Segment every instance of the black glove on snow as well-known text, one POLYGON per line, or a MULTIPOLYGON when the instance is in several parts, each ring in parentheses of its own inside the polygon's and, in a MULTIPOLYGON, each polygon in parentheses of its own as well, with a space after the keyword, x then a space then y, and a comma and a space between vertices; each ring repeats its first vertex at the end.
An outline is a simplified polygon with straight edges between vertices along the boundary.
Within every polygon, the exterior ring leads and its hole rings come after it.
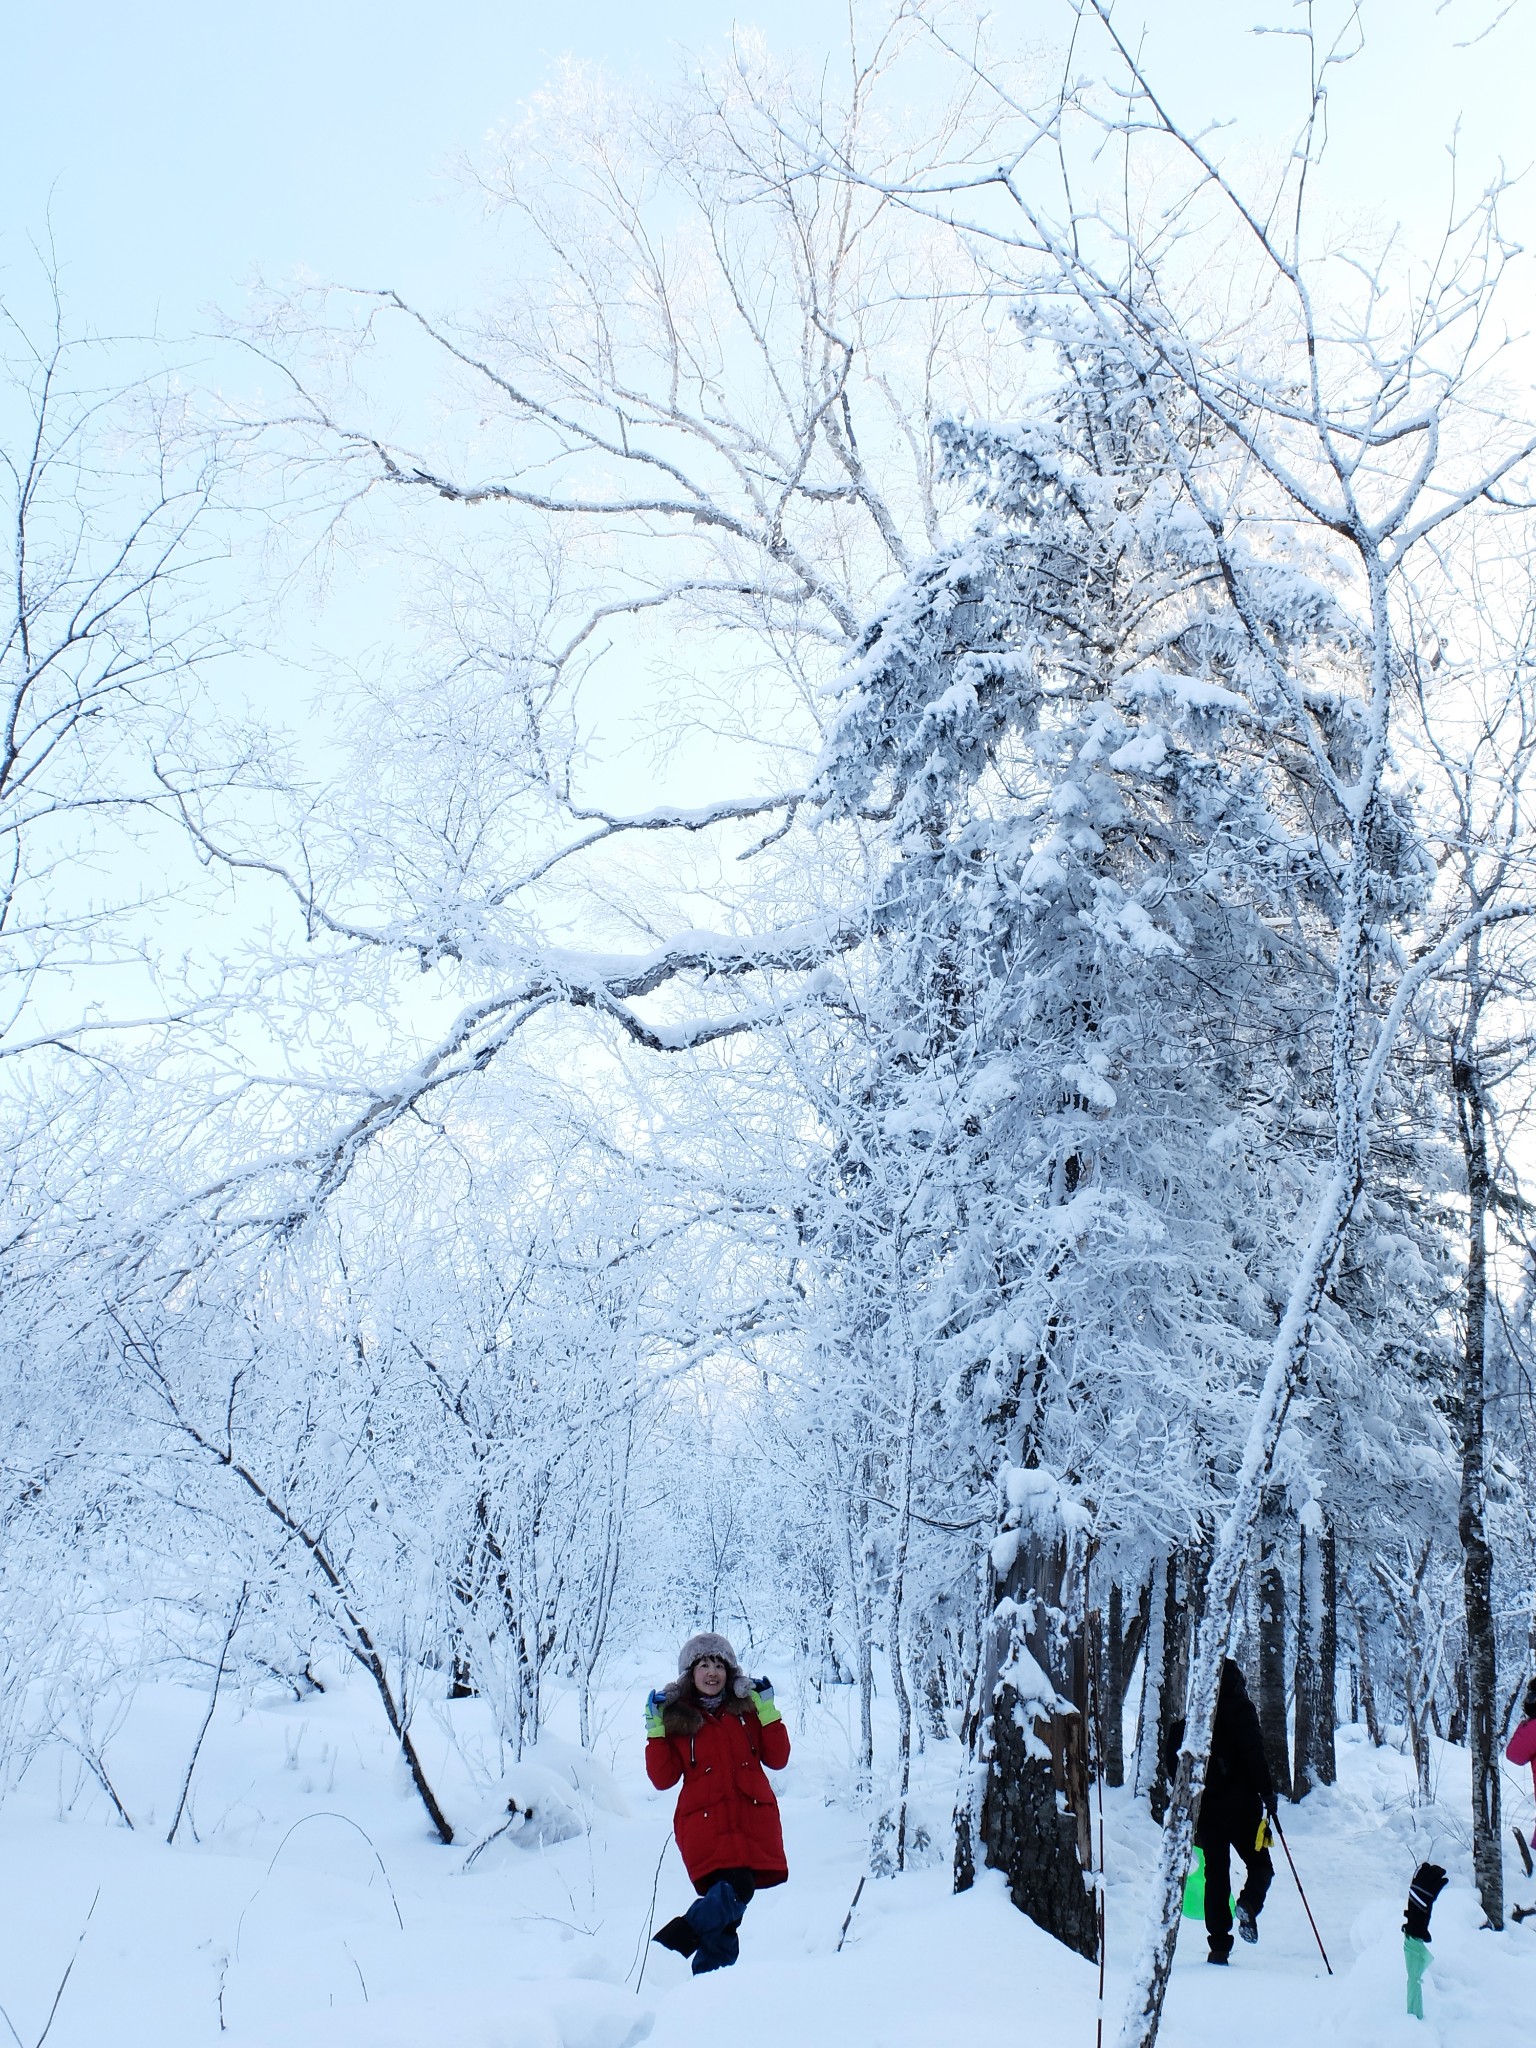
POLYGON ((1403 1931, 1406 1937, 1428 1942, 1430 1938, 1430 1916, 1434 1903, 1449 1881, 1444 1867, 1425 1862, 1416 1869, 1409 1892, 1403 1931))

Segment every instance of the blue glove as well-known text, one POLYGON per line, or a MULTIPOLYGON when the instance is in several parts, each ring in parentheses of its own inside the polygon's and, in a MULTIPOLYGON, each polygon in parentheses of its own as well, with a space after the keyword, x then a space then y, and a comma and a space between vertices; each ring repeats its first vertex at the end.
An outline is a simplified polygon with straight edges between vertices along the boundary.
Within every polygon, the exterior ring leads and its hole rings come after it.
POLYGON ((645 1716, 646 1734, 648 1739, 659 1739, 665 1737, 666 1732, 662 1716, 665 1703, 665 1694, 663 1689, 658 1688, 651 1691, 646 1700, 645 1716))

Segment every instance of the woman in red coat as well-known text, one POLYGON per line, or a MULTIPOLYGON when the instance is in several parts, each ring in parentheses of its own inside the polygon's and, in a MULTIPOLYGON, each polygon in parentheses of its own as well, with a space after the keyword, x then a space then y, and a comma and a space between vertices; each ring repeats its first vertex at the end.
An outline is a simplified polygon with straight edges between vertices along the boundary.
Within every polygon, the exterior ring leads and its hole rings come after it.
POLYGON ((673 1828, 687 1872, 699 1896, 689 1910, 657 1931, 652 1939, 691 1958, 694 1975, 735 1963, 739 1954, 737 1926, 756 1889, 783 1883, 788 1875, 777 1803, 763 1769, 783 1769, 791 1754, 788 1734, 767 1680, 747 1680, 727 1639, 709 1631, 690 1638, 679 1653, 679 1679, 647 1699, 646 1769, 653 1786, 662 1791, 682 1781, 673 1828))
MULTIPOLYGON (((1507 1759, 1517 1766, 1529 1764, 1533 1775, 1533 1786, 1536 1786, 1536 1677, 1527 1684, 1521 1710, 1522 1719, 1513 1734, 1505 1752, 1507 1759)), ((1533 1873, 1532 1849, 1519 1828, 1513 1829, 1527 1876, 1533 1873)))

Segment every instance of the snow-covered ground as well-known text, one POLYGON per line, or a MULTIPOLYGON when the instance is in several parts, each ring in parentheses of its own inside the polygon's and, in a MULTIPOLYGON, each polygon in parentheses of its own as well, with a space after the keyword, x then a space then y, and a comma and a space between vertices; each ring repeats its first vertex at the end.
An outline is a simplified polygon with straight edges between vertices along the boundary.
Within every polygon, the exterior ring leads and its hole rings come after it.
MULTIPOLYGON (((67 1755, 55 1751, 0 1813, 0 2002, 21 2048, 35 2048, 67 1964, 75 1962, 47 2039, 56 2048, 423 2048, 694 2048, 701 2039, 882 2048, 1002 2041, 1094 2042, 1098 1975, 1012 1910, 995 1876, 955 1899, 943 1864, 867 1884, 841 1954, 836 1940, 865 1859, 865 1828, 846 1802, 849 1697, 829 1692, 820 1707, 780 1686, 797 1751, 781 1787, 792 1882, 753 1901, 738 1968, 699 1981, 646 1935, 691 1897, 670 1838, 671 1797, 653 1794, 642 1772, 638 1701, 660 1660, 602 1698, 596 1761, 554 1738, 502 1785, 476 1702, 423 1712, 417 1728, 461 1840, 446 1850, 431 1839, 365 1683, 331 1672, 323 1696, 221 1702, 198 1765, 190 1813, 198 1835, 164 1841, 206 1701, 174 1684, 145 1690, 107 1750, 111 1778, 136 1825, 129 1833, 67 1755), (554 1841, 506 1835, 465 1860, 502 1817, 509 1789, 549 1816, 554 1841), (479 1773, 449 1755, 444 1716, 479 1773)), ((1536 2003, 1536 1924, 1481 1934, 1469 1881, 1464 1754, 1443 1751, 1438 1807, 1415 1813, 1407 1759, 1343 1730, 1340 1786, 1281 1815, 1337 1974, 1328 1981, 1283 1861, 1256 1949, 1239 1946, 1227 1972, 1207 1968, 1201 1929, 1186 1924, 1162 2038, 1173 2048, 1231 2038, 1253 2048, 1416 2042, 1419 2048, 1504 2048, 1528 2042, 1536 2003), (1446 1863, 1454 1881, 1436 1908, 1425 2023, 1403 2017, 1402 1903, 1413 1865, 1426 1854, 1446 1863)), ((1123 1794, 1105 1801, 1110 1881, 1106 2037, 1113 2039, 1129 1956, 1139 1940, 1153 1830, 1123 1794)), ((922 1759, 922 1792, 940 1837, 957 1758, 951 1743, 922 1759)), ((1530 1783, 1506 1774, 1512 1817, 1530 1818, 1530 1783)), ((1536 1899, 1510 1851, 1510 1898, 1536 1899)))

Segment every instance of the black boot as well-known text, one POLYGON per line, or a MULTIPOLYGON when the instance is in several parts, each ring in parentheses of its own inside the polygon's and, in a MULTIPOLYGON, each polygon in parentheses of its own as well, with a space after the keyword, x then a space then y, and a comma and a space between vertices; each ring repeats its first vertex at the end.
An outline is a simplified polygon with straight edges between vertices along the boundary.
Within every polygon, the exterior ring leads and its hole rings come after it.
POLYGON ((700 1936, 690 1922, 683 1916, 676 1916, 653 1934, 653 1941, 685 1957, 691 1957, 699 1946, 700 1936))

